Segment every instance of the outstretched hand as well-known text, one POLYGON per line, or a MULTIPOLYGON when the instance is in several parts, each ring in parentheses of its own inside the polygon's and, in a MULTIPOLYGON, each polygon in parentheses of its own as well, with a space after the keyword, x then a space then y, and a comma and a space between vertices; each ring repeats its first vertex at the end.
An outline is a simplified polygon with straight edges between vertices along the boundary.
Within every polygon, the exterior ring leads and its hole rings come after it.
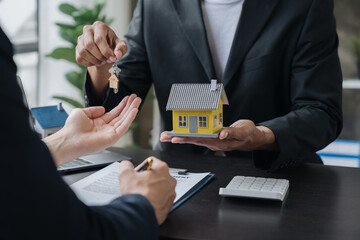
POLYGON ((242 151, 265 150, 277 150, 278 147, 275 141, 275 137, 273 133, 270 129, 263 126, 256 126, 252 121, 248 120, 239 120, 231 125, 231 126, 223 129, 220 133, 218 138, 189 137, 176 137, 168 136, 166 131, 161 134, 160 141, 163 142, 168 142, 180 144, 192 144, 200 146, 206 147, 214 151, 230 151, 235 150, 242 151))
POLYGON ((81 109, 74 109, 69 116, 64 127, 58 132, 44 139, 44 141, 48 146, 58 166, 75 158, 88 154, 99 151, 114 144, 128 129, 137 114, 141 99, 134 94, 129 97, 128 96, 123 99, 118 106, 106 114, 104 107, 93 107, 81 109))

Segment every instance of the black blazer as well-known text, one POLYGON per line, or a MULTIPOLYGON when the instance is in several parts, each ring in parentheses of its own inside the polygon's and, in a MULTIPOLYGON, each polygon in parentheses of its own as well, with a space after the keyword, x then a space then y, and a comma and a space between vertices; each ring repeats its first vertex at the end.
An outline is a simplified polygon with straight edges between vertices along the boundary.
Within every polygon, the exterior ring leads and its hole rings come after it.
MULTIPOLYGON (((273 131, 280 148, 280 153, 257 151, 253 153, 256 167, 276 169, 301 162, 321 162, 315 152, 324 147, 335 139, 342 129, 342 113, 341 109, 342 87, 342 76, 338 56, 338 41, 333 13, 333 0, 245 0, 240 21, 237 25, 237 29, 223 80, 230 104, 224 107, 224 126, 229 125, 240 119, 250 119, 258 125, 266 126, 273 131)), ((128 54, 117 63, 122 70, 120 77, 120 91, 117 95, 108 90, 102 102, 95 102, 90 93, 91 83, 87 79, 86 88, 86 100, 89 105, 104 105, 109 111, 126 95, 134 92, 144 98, 150 86, 154 84, 161 114, 162 130, 172 130, 172 112, 166 112, 166 104, 172 83, 209 83, 210 79, 216 78, 203 20, 200 1, 190 0, 139 0, 128 32, 125 38, 129 48, 128 54)), ((177 150, 204 151, 204 149, 194 146, 162 144, 161 148, 165 150, 177 150)), ((235 151, 227 154, 242 154, 235 151)))
POLYGON ((46 146, 30 128, 28 118, 28 110, 23 104, 21 91, 16 81, 16 67, 12 59, 12 46, 0 27, 0 107, 1 111, 0 124, 0 181, 1 185, 0 196, 0 239, 4 240, 13 239, 42 239, 46 240, 65 239, 83 240, 96 239, 157 239, 158 233, 157 221, 152 207, 146 199, 139 195, 129 195, 118 198, 108 205, 97 207, 88 207, 78 200, 75 195, 58 174, 52 158, 46 146))

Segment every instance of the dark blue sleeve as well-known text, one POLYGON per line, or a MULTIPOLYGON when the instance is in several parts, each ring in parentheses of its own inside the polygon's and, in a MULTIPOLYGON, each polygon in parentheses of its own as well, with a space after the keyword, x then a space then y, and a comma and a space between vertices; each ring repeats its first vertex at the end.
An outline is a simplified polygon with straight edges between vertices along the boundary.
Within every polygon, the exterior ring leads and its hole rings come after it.
MULTIPOLYGON (((110 226, 114 229, 122 229, 123 236, 127 236, 131 239, 135 240, 152 239, 157 239, 158 235, 158 228, 157 221, 154 217, 154 212, 152 207, 147 199, 140 195, 126 195, 115 200, 108 205, 103 207, 92 207, 93 213, 99 214, 105 218, 98 222, 98 225, 107 228, 110 226), (126 218, 126 222, 122 220, 126 218), (125 209, 124 206, 128 206, 125 209)), ((101 239, 117 239, 118 235, 118 232, 107 231, 101 239)))
POLYGON ((12 59, 12 46, 0 28, 0 113, 0 181, 1 185, 0 198, 0 239, 45 239, 49 240, 64 239, 88 240, 93 239, 157 239, 158 231, 157 221, 152 207, 146 198, 139 195, 126 195, 115 200, 111 204, 99 207, 88 207, 80 202, 58 173, 51 156, 46 146, 30 128, 28 118, 28 110, 22 102, 22 94, 16 80, 16 67, 12 59))

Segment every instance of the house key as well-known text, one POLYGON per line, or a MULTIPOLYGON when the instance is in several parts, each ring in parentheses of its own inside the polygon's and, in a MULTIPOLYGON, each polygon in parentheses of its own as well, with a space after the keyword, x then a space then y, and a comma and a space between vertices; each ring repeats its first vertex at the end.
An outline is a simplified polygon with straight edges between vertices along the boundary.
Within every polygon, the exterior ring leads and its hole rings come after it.
POLYGON ((113 89, 115 95, 116 94, 118 93, 119 74, 121 71, 121 70, 117 65, 115 60, 115 62, 111 68, 110 67, 109 72, 111 75, 109 79, 108 78, 109 82, 109 87, 113 89))

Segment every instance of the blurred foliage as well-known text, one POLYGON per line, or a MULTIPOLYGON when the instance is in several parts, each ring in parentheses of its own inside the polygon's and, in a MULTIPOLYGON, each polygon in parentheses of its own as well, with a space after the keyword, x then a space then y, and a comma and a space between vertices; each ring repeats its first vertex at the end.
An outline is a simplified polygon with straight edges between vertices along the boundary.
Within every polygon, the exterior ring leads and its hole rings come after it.
MULTIPOLYGON (((114 20, 112 19, 107 19, 106 16, 100 15, 106 3, 106 0, 95 0, 93 5, 91 8, 83 7, 75 7, 74 5, 67 3, 63 3, 59 5, 59 10, 64 14, 70 16, 73 20, 71 24, 59 23, 55 23, 59 28, 59 34, 62 39, 70 44, 66 47, 60 47, 55 49, 49 54, 47 56, 55 59, 68 61, 76 66, 76 70, 66 73, 65 77, 68 82, 78 90, 82 100, 83 98, 83 87, 87 68, 77 63, 75 51, 78 37, 82 34, 83 28, 86 25, 91 25, 97 21, 101 21, 108 25, 114 20)), ((84 107, 84 101, 80 102, 70 97, 62 96, 53 96, 53 98, 66 102, 75 107, 84 107)))
POLYGON ((360 62, 360 32, 357 37, 353 42, 354 48, 358 62, 360 62))

